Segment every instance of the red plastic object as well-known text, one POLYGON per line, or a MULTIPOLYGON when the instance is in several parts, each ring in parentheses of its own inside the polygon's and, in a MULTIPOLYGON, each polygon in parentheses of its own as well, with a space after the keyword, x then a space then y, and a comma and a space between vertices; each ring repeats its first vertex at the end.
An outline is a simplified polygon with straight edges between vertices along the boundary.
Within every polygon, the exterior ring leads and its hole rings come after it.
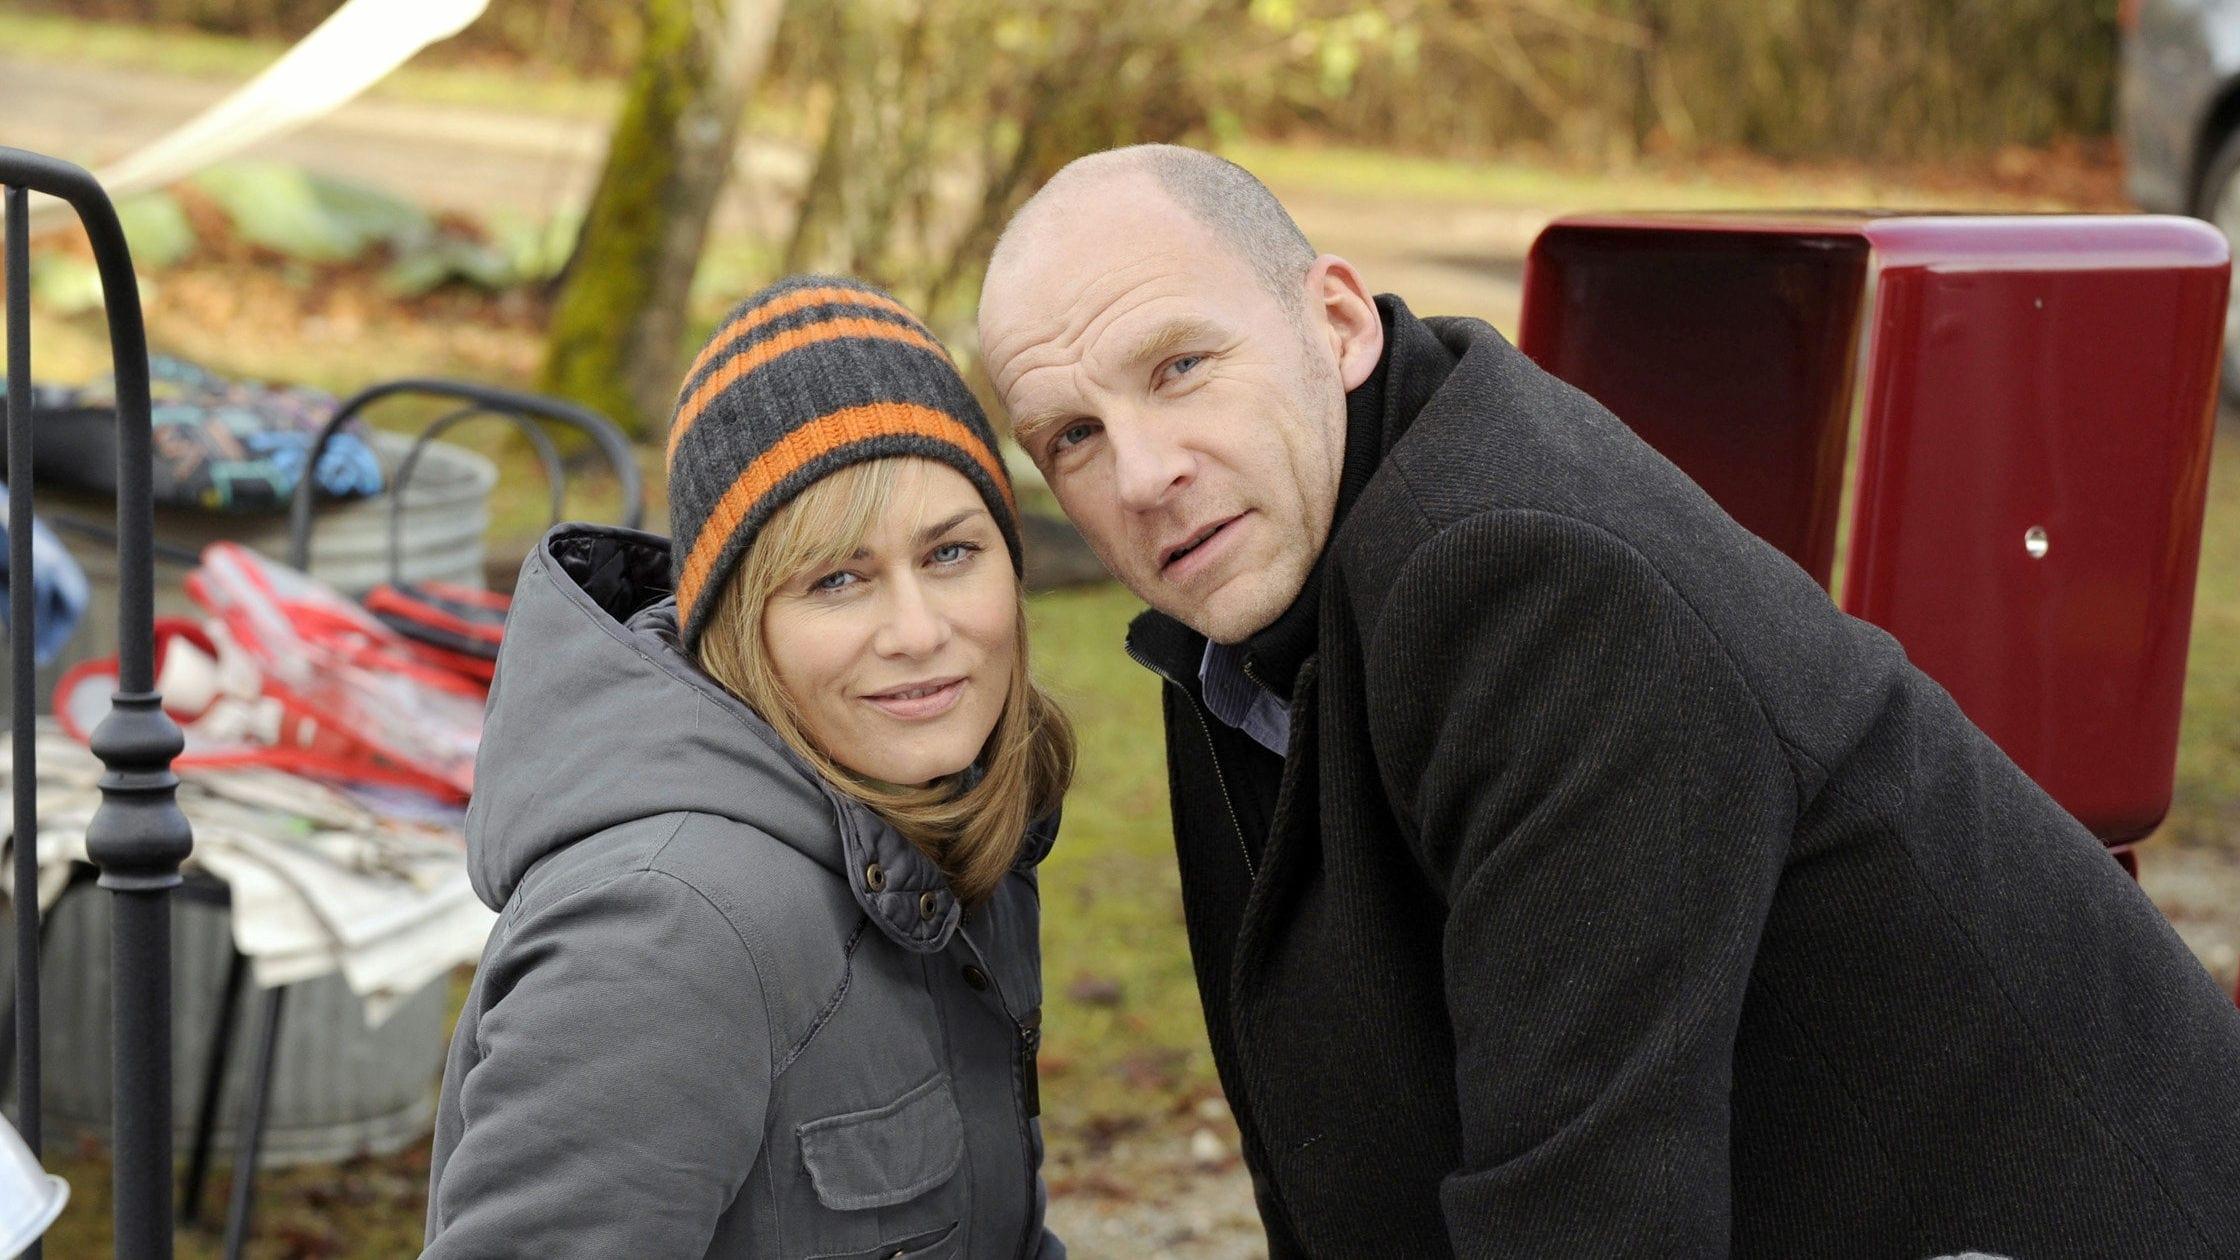
POLYGON ((1599 398, 1703 486, 1737 518, 1831 587, 1854 387, 1862 385, 1841 596, 1844 609, 1888 629, 2009 755, 2108 844, 2122 845, 2151 832, 2170 804, 2231 254, 2219 233, 2190 219, 2137 217, 1828 215, 1586 217, 1557 222, 1536 243, 1527 269, 1522 347, 1543 365, 1599 398))

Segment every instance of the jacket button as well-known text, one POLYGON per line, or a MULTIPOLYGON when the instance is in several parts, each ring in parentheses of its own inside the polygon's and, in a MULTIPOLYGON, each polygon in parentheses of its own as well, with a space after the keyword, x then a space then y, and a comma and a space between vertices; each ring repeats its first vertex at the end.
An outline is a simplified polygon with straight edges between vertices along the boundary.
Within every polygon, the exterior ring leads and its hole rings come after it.
POLYGON ((989 986, 989 978, 985 972, 976 966, 968 965, 962 969, 962 977, 967 985, 975 991, 986 991, 989 986))
POLYGON ((871 862, 865 869, 864 876, 867 887, 874 893, 883 891, 886 885, 886 874, 878 862, 871 862))
POLYGON ((939 909, 939 903, 937 895, 930 890, 922 893, 919 899, 919 908, 922 920, 932 921, 937 916, 939 909))

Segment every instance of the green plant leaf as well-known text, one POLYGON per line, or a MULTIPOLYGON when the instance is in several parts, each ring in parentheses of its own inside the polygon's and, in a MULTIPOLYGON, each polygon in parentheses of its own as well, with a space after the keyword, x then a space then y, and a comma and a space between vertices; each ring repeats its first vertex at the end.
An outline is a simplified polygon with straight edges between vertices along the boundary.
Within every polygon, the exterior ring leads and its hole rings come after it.
POLYGON ((437 230, 431 216, 420 206, 379 189, 315 173, 305 175, 313 192, 332 221, 357 237, 361 244, 384 243, 403 251, 434 236, 437 230))
POLYGON ((198 241, 178 200, 168 192, 153 192, 131 197, 117 204, 116 209, 137 270, 158 270, 175 265, 191 254, 198 241))
POLYGON ((73 316, 101 309, 104 304, 104 290, 97 266, 92 261, 70 255, 48 254, 34 257, 30 270, 31 290, 34 300, 41 306, 59 316, 73 316))
POLYGON ((279 163, 259 161, 221 164, 197 175, 193 183, 217 202, 242 238, 273 250, 293 260, 305 262, 332 262, 353 259, 367 243, 355 226, 332 212, 305 171, 279 163))
POLYGON ((453 281, 461 281, 492 292, 502 291, 520 282, 520 276, 509 257, 498 248, 455 237, 435 237, 406 252, 384 275, 383 286, 396 295, 408 297, 422 295, 453 281))
POLYGON ((517 283, 539 282, 557 275, 565 265, 580 230, 582 215, 580 211, 564 211, 543 221, 521 216, 502 217, 491 225, 492 245, 508 258, 517 283))

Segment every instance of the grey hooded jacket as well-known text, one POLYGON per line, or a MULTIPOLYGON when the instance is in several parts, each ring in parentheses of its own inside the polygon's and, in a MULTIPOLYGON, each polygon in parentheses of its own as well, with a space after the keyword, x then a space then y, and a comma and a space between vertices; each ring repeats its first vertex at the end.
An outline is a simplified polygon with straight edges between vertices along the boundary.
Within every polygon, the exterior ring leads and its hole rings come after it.
POLYGON ((926 856, 792 757, 769 728, 680 653, 668 585, 668 540, 616 527, 559 526, 523 566, 490 704, 467 831, 473 886, 499 916, 453 1039, 437 1117, 425 1255, 433 1257, 1062 1257, 1065 1249, 1044 1229, 1034 1056, 1040 1037, 1039 907, 1034 872, 1056 824, 1037 827, 1015 872, 968 917, 926 856))

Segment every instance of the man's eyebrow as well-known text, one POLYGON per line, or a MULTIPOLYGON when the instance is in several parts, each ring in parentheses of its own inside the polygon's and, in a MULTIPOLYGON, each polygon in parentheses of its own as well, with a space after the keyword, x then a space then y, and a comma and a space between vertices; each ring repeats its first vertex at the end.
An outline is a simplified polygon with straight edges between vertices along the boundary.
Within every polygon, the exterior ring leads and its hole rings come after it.
POLYGON ((1032 441, 1047 429, 1078 414, 1074 409, 1061 407, 1046 407, 1027 414, 1025 418, 1013 421, 1012 430, 1013 439, 1023 448, 1029 447, 1032 441))
POLYGON ((966 509, 945 520, 920 530, 916 536, 916 545, 923 546, 939 536, 947 533, 974 516, 987 514, 984 509, 975 507, 966 509))
POLYGON ((1219 332, 1212 323, 1201 318, 1185 317, 1168 321, 1149 332, 1132 346, 1121 362, 1132 366, 1160 359, 1187 346, 1210 343, 1219 339, 1219 332))

